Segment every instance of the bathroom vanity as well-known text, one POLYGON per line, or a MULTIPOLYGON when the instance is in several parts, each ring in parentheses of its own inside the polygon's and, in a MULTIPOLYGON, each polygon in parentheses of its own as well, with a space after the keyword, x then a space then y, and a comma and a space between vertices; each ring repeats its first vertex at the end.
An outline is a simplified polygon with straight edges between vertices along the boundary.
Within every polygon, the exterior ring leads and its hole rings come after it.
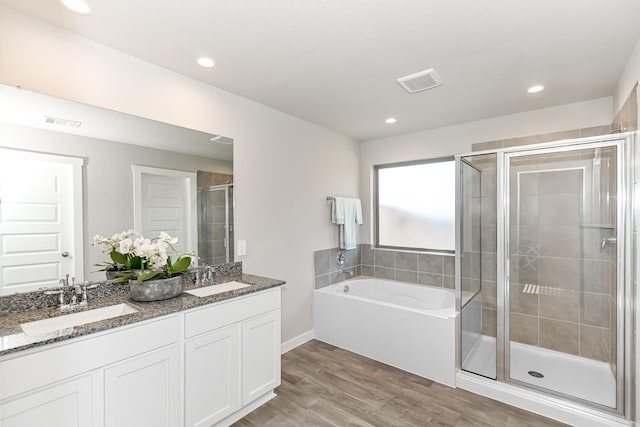
POLYGON ((216 279, 217 283, 237 281, 251 286, 203 297, 184 293, 170 300, 150 303, 131 302, 122 294, 91 301, 90 308, 108 307, 124 303, 137 311, 108 319, 46 332, 31 337, 24 333, 21 324, 62 314, 54 308, 18 312, 1 317, 0 336, 0 425, 7 427, 36 426, 152 426, 157 427, 229 425, 275 396, 273 391, 280 383, 280 310, 282 281, 243 274, 216 279))

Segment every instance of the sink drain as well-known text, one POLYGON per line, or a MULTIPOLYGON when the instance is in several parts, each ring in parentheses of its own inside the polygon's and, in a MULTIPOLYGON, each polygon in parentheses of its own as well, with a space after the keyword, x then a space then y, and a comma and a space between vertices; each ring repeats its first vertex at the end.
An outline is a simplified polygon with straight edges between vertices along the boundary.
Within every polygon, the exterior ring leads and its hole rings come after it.
POLYGON ((544 376, 544 375, 536 371, 528 371, 528 374, 536 378, 543 378, 544 376))

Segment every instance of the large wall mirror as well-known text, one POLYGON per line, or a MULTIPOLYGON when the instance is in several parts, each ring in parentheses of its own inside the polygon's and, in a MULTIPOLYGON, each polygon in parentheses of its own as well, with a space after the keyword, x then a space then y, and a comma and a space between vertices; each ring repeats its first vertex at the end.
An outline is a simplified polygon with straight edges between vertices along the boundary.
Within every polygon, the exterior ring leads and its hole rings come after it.
POLYGON ((181 238, 180 251, 197 251, 199 262, 210 265, 233 261, 233 140, 225 136, 206 133, 52 97, 0 84, 0 295, 33 290, 57 285, 60 278, 70 275, 78 280, 104 280, 105 274, 95 265, 107 261, 108 255, 91 245, 94 235, 110 236, 131 228, 152 234, 161 229, 181 238))

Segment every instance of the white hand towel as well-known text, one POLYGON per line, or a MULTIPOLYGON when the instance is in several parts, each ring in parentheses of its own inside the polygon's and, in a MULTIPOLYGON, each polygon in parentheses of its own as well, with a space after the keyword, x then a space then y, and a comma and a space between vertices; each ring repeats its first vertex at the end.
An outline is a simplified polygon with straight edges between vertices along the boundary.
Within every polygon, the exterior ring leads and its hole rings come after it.
POLYGON ((361 203, 360 199, 354 198, 349 198, 335 197, 332 209, 332 223, 339 225, 339 247, 346 250, 355 249, 357 244, 356 233, 356 225, 363 224, 361 203))

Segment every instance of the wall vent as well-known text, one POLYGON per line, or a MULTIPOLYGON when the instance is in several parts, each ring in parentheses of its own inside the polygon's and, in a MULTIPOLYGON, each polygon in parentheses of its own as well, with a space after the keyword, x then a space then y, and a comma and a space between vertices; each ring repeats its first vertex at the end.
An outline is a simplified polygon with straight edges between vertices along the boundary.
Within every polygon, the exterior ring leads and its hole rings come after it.
POLYGON ((441 78, 434 68, 431 68, 426 70, 396 79, 397 81, 404 89, 410 93, 414 93, 437 87, 443 84, 441 78))
POLYGON ((80 127, 82 123, 78 121, 69 120, 50 116, 45 116, 45 122, 49 124, 52 124, 58 126, 62 126, 69 127, 78 128, 80 127))

